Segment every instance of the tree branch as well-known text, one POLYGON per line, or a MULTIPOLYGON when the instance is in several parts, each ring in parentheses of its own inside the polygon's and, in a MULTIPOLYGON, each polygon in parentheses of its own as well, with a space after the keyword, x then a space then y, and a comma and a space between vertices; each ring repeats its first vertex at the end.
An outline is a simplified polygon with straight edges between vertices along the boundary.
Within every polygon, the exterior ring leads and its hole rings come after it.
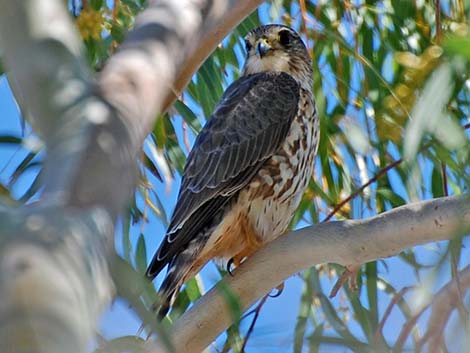
POLYGON ((136 183, 136 160, 144 139, 151 130, 158 114, 166 110, 173 99, 172 92, 181 90, 196 69, 234 25, 255 9, 262 0, 166 0, 150 1, 149 7, 138 17, 135 30, 131 32, 120 51, 108 61, 96 83, 81 54, 81 43, 62 0, 30 0, 14 1, 0 0, 0 41, 8 77, 14 88, 15 95, 32 124, 46 142, 47 150, 43 173, 44 191, 41 200, 34 205, 15 210, 0 206, 0 340, 2 348, 7 347, 7 353, 32 352, 42 353, 85 352, 93 336, 97 320, 103 308, 110 302, 113 289, 106 260, 110 259, 113 247, 114 223, 119 213, 126 207, 136 183))
POLYGON ((470 286, 470 266, 468 266, 458 273, 457 276, 444 286, 434 297, 431 304, 432 309, 428 323, 426 332, 419 343, 420 351, 425 342, 429 340, 429 353, 438 353, 444 340, 444 333, 445 327, 449 320, 450 316, 454 309, 458 308, 461 295, 465 293, 470 286))
POLYGON ((272 242, 251 257, 236 270, 234 277, 227 276, 214 288, 205 295, 173 325, 172 334, 177 353, 194 353, 202 351, 208 345, 225 329, 231 324, 231 315, 229 306, 223 294, 229 288, 239 300, 242 310, 249 308, 254 302, 290 276, 314 265, 329 262, 345 265, 356 265, 381 258, 393 256, 410 247, 430 242, 449 239, 457 235, 464 234, 470 230, 470 196, 454 196, 406 205, 365 220, 350 220, 325 223, 295 231, 272 242), (224 291, 217 290, 222 286, 224 291))
POLYGON ((188 0, 184 2, 171 0, 159 1, 150 1, 149 8, 136 18, 136 30, 130 33, 121 50, 111 57, 101 73, 100 85, 107 100, 125 114, 124 118, 132 133, 135 145, 140 148, 143 140, 151 130, 157 115, 166 111, 190 80, 193 74, 227 34, 235 26, 246 16, 257 8, 263 0, 220 0, 216 1, 204 0, 188 0))

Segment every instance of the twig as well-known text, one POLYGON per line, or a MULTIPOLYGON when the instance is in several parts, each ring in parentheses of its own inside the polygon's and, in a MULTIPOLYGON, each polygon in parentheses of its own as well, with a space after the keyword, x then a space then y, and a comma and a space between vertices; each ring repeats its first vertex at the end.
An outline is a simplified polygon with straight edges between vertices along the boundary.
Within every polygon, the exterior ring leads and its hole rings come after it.
POLYGON ((436 31, 436 42, 439 43, 440 43, 441 39, 441 11, 440 0, 436 0, 435 3, 436 9, 435 13, 436 31))
POLYGON ((187 151, 187 153, 189 153, 191 149, 190 143, 189 141, 189 137, 187 129, 187 123, 183 120, 182 124, 183 138, 184 144, 187 151))
POLYGON ((421 349, 428 340, 432 340, 429 345, 430 352, 437 352, 435 349, 441 348, 442 339, 442 335, 445 327, 453 310, 457 305, 459 298, 459 285, 465 290, 470 286, 470 265, 460 271, 459 276, 454 278, 438 291, 431 301, 424 306, 404 326, 395 344, 393 353, 403 352, 403 346, 409 334, 415 325, 422 313, 432 306, 432 311, 428 323, 428 328, 425 334, 417 344, 417 350, 421 352, 421 349))
MULTIPOLYGON (((401 159, 396 160, 383 168, 367 182, 360 187, 355 191, 336 205, 322 222, 326 222, 332 218, 342 207, 353 199, 360 194, 363 190, 376 181, 390 170, 394 168, 403 162, 403 158, 399 158, 401 159)), ((443 172, 443 180, 445 175, 445 196, 448 196, 447 185, 447 177, 443 172)), ((425 143, 420 149, 421 152, 431 146, 431 143, 425 143)), ((470 129, 470 123, 466 123, 468 124, 462 125, 464 130, 470 129)))
POLYGON ((355 291, 358 289, 357 282, 357 278, 358 270, 359 272, 361 266, 359 265, 355 265, 353 266, 346 266, 346 268, 342 274, 338 279, 330 292, 329 297, 329 298, 333 298, 335 297, 342 286, 348 279, 349 282, 349 286, 351 290, 355 291))
POLYGON ((411 331, 414 327, 416 323, 419 318, 429 306, 431 304, 429 303, 420 310, 404 325, 396 342, 392 353, 396 353, 403 352, 403 347, 405 342, 411 331))
MULTIPOLYGON (((223 285, 228 285, 239 300, 241 312, 251 307, 277 284, 296 273, 320 263, 332 262, 342 265, 359 264, 395 255, 408 248, 418 245, 452 238, 458 235, 468 234, 470 230, 470 196, 453 196, 408 204, 391 210, 369 219, 337 221, 324 223, 298 230, 285 235, 269 243, 243 262, 237 269, 237 275, 233 277, 225 276, 222 280, 223 285)), ((226 328, 232 323, 233 317, 224 295, 221 291, 217 285, 199 300, 174 323, 171 330, 176 353, 192 353, 200 351, 207 346, 226 328)), ((149 342, 149 349, 158 348, 154 343, 149 342)))
POLYGON ((115 23, 117 19, 118 11, 119 4, 120 0, 114 0, 113 2, 112 19, 113 23, 115 23))
POLYGON ((446 164, 443 162, 441 162, 441 166, 442 182, 443 186, 444 196, 448 196, 449 195, 448 190, 448 184, 446 168, 446 164))
POLYGON ((306 3, 305 5, 305 0, 299 0, 300 10, 301 12, 302 24, 301 26, 305 36, 305 43, 307 47, 307 49, 309 53, 313 52, 309 46, 308 40, 307 23, 308 21, 306 3))
POLYGON ((266 302, 269 297, 269 294, 266 294, 260 301, 254 310, 254 316, 252 321, 249 327, 245 337, 241 348, 241 352, 243 353, 245 350, 245 348, 249 338, 254 330, 255 325, 257 321, 262 308, 266 302))
POLYGON ((381 320, 380 321, 376 331, 375 337, 376 341, 378 340, 381 335, 384 326, 386 322, 389 317, 394 306, 404 297, 405 293, 414 288, 413 286, 406 286, 401 289, 398 293, 396 293, 387 307, 385 311, 381 320))
POLYGON ((450 260, 451 266, 451 271, 452 277, 456 279, 458 299, 457 306, 461 318, 464 318, 468 313, 465 307, 464 302, 464 296, 462 291, 461 282, 459 276, 460 276, 460 272, 458 270, 458 266, 459 258, 457 258, 455 251, 454 251, 452 242, 449 242, 450 250, 451 262, 450 260))
POLYGON ((401 159, 396 160, 390 164, 383 168, 368 181, 355 191, 346 198, 336 205, 332 210, 322 222, 326 222, 332 218, 343 206, 349 202, 354 198, 360 194, 363 190, 376 181, 390 170, 394 168, 403 162, 403 158, 399 158, 401 159))

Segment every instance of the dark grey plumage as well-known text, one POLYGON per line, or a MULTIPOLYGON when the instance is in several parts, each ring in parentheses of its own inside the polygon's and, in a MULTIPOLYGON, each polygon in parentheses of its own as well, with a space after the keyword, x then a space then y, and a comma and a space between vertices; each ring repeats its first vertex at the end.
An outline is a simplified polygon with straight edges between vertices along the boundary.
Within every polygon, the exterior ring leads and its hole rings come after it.
POLYGON ((240 78, 229 86, 222 97, 210 119, 198 136, 190 153, 183 173, 181 186, 176 206, 166 236, 153 258, 147 270, 147 276, 153 278, 170 262, 207 223, 214 215, 241 188, 246 185, 265 160, 273 154, 285 138, 298 108, 299 86, 292 77, 284 73, 259 73, 240 78))
MULTIPOLYGON (((180 287, 189 276, 203 264, 198 257, 215 228, 219 225, 237 199, 240 191, 247 186, 267 160, 275 154, 286 139, 294 119, 298 115, 301 87, 298 81, 288 73, 277 70, 260 72, 247 72, 245 67, 245 75, 230 85, 226 90, 208 122, 197 137, 184 169, 180 191, 167 233, 155 254, 145 274, 153 280, 168 264, 168 271, 160 289, 162 300, 159 309, 159 318, 165 316, 180 287)), ((292 41, 284 46, 295 53, 302 52, 300 61, 306 62, 308 75, 309 67, 308 55, 302 42, 296 33, 284 26, 265 26, 263 31, 288 30, 292 32, 292 41)))

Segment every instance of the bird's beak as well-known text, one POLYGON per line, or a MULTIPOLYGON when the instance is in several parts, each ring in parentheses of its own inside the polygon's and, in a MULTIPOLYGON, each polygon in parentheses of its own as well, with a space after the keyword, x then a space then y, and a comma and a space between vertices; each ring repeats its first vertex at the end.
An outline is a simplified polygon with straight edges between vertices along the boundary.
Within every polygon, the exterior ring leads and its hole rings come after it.
POLYGON ((271 50, 271 47, 269 43, 266 38, 261 38, 258 42, 256 48, 256 50, 260 58, 261 58, 266 55, 269 50, 271 50))

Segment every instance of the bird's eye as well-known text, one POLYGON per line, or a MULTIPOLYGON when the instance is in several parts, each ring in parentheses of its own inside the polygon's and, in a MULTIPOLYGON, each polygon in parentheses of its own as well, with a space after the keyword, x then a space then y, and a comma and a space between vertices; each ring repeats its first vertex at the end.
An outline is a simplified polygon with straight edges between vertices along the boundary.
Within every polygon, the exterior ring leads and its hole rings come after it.
POLYGON ((293 38, 290 32, 291 31, 285 30, 281 30, 278 35, 280 44, 284 46, 288 46, 291 42, 293 38))
POLYGON ((249 52, 250 51, 252 47, 251 43, 247 40, 245 40, 245 46, 246 52, 249 52))

